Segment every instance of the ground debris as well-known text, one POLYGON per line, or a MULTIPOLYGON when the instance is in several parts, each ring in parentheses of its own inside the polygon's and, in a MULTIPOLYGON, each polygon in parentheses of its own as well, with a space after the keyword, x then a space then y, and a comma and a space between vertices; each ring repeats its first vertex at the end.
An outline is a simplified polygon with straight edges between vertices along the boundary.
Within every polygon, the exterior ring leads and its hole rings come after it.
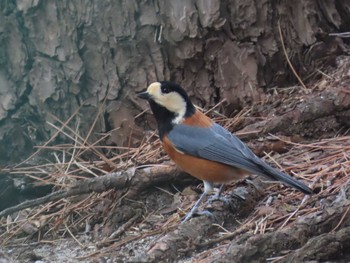
MULTIPOLYGON (((330 260, 347 257, 349 217, 350 138, 345 129, 333 131, 332 136, 319 140, 294 135, 280 134, 284 129, 277 129, 276 133, 268 135, 261 131, 268 129, 268 124, 259 123, 267 128, 256 133, 241 129, 244 133, 259 135, 258 139, 248 143, 265 160, 308 184, 317 194, 308 197, 283 185, 262 181, 255 175, 244 181, 225 186, 223 194, 231 200, 231 206, 218 202, 208 205, 202 204, 201 209, 209 210, 213 216, 200 216, 180 225, 181 220, 193 204, 201 190, 193 187, 197 181, 181 173, 169 165, 167 157, 162 153, 157 137, 151 133, 139 148, 118 149, 118 155, 101 157, 101 153, 93 149, 92 154, 96 154, 96 161, 87 161, 75 151, 89 151, 91 147, 73 149, 77 142, 71 146, 46 146, 52 151, 64 151, 71 159, 63 161, 52 163, 36 166, 21 165, 13 169, 9 173, 28 175, 42 182, 54 184, 56 190, 66 192, 74 186, 87 184, 89 190, 74 196, 67 196, 14 213, 0 219, 0 243, 5 257, 24 263, 30 255, 20 258, 24 250, 30 249, 39 260, 54 262, 66 262, 111 260, 115 262, 153 261, 204 262, 291 262, 309 260, 330 260), (89 183, 117 170, 124 171, 136 168, 137 174, 125 178, 125 183, 113 188, 104 183, 96 189, 89 183), (71 257, 62 258, 56 250, 52 252, 52 247, 61 243, 67 244, 66 251, 71 257), (321 253, 322 243, 331 243, 330 249, 321 253), (70 253, 68 248, 73 246, 77 251, 70 253), (243 200, 237 199, 241 195, 243 200)), ((238 129, 256 117, 249 116, 252 111, 244 109, 232 119, 226 118, 214 111, 208 113, 220 123, 232 130, 238 129)), ((338 102, 334 112, 347 101, 348 92, 341 88, 332 93, 331 87, 304 94, 304 104, 321 94, 332 94, 333 103, 338 102)), ((281 120, 289 114, 294 114, 298 107, 283 111, 280 116, 281 120)), ((263 108, 278 107, 267 103, 263 108)), ((317 112, 315 119, 321 118, 317 112)), ((313 118, 308 115, 308 122, 313 118)))

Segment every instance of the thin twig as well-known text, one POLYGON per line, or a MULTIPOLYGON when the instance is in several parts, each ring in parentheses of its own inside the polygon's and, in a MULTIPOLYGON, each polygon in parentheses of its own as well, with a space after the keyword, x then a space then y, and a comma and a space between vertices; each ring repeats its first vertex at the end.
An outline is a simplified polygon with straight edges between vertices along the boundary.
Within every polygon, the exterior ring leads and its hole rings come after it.
POLYGON ((286 50, 284 41, 280 24, 280 22, 278 19, 278 27, 281 43, 284 54, 288 64, 294 75, 297 79, 301 85, 303 87, 304 91, 308 91, 307 87, 305 85, 297 73, 292 64, 288 56, 288 54, 286 50))

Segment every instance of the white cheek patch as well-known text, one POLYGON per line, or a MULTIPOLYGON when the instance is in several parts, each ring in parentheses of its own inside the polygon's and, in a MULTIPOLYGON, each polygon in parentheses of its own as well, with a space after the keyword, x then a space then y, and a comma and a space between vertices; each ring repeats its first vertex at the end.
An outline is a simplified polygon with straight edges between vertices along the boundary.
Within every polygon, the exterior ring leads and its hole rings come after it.
POLYGON ((172 93, 170 93, 162 96, 166 97, 166 102, 164 106, 170 111, 174 112, 176 115, 172 122, 175 124, 178 124, 182 122, 184 118, 186 111, 186 103, 184 99, 178 94, 174 92, 172 93))
POLYGON ((178 94, 174 92, 173 92, 166 94, 162 94, 162 93, 157 97, 155 97, 155 101, 170 111, 175 113, 176 117, 171 121, 175 124, 181 123, 183 119, 186 112, 186 103, 184 99, 178 94))
POLYGON ((176 92, 172 92, 163 94, 161 90, 161 83, 157 82, 154 82, 156 83, 153 83, 148 87, 147 91, 152 97, 155 102, 164 107, 168 110, 174 113, 175 113, 176 117, 172 120, 172 123, 177 124, 181 123, 183 120, 186 113, 186 110, 187 106, 186 102, 182 96, 176 92))

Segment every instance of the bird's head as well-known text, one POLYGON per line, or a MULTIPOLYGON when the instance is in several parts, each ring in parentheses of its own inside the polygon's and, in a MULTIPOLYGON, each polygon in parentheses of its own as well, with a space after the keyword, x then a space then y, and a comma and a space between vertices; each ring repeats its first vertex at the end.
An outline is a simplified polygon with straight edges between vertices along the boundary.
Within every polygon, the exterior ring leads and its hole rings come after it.
POLYGON ((163 119, 167 111, 169 117, 173 123, 179 123, 182 119, 190 116, 194 113, 195 109, 188 96, 184 89, 179 85, 175 83, 164 81, 159 82, 155 82, 149 85, 146 91, 139 93, 138 97, 148 100, 151 106, 152 111, 156 117, 161 115, 163 119))

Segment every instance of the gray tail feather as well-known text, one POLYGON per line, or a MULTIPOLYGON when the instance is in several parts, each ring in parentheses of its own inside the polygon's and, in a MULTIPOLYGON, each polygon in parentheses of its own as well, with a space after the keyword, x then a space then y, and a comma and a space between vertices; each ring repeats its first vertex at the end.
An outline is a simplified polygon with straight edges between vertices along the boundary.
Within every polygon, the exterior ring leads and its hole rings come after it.
POLYGON ((278 171, 275 171, 275 173, 271 174, 271 177, 275 179, 283 182, 289 185, 306 194, 312 194, 314 193, 313 190, 308 187, 308 186, 294 178, 288 175, 278 171))
POLYGON ((303 183, 292 177, 275 169, 271 167, 265 163, 259 163, 258 165, 261 169, 260 174, 267 176, 275 180, 277 180, 285 183, 289 185, 306 194, 314 194, 313 190, 303 183))

